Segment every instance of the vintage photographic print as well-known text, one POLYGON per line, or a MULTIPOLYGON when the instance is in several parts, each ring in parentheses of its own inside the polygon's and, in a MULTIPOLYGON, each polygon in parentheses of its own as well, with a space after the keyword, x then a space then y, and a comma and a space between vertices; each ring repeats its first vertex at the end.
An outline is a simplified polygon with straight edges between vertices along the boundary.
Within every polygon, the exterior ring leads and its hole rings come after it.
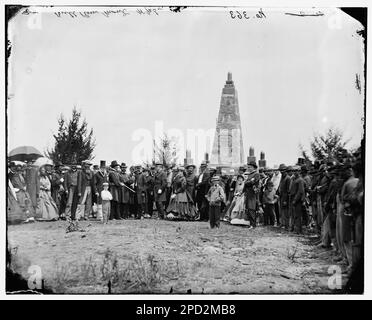
MULTIPOLYGON (((241 295, 324 294, 364 294, 364 211, 367 8, 306 7, 182 6, 30 6, 5 5, 6 73, 6 243, 6 295, 25 294, 104 295, 108 294, 195 295, 237 294, 241 295)), ((149 312, 145 307, 138 314, 149 312)))

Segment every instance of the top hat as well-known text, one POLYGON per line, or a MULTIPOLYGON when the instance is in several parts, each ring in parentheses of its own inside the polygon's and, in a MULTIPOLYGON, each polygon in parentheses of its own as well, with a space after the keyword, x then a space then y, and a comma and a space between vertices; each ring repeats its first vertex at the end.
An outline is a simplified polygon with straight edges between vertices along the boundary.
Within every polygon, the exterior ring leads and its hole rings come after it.
POLYGON ((105 160, 101 160, 100 163, 100 168, 106 167, 106 161, 105 160))
POLYGON ((113 168, 119 166, 120 166, 116 160, 114 160, 113 162, 112 160, 110 167, 113 168))

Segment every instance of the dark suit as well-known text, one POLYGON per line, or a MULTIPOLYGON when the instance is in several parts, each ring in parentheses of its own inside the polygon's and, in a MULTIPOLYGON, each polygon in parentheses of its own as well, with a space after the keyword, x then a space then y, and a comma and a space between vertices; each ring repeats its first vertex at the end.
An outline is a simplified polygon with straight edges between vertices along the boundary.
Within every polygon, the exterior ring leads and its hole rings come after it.
POLYGON ((119 174, 119 181, 124 184, 125 184, 126 186, 122 186, 121 187, 120 202, 119 207, 120 205, 120 214, 121 218, 126 219, 129 217, 129 209, 130 197, 132 192, 126 187, 127 186, 129 187, 133 183, 133 179, 127 174, 123 172, 119 174))
POLYGON ((280 205, 281 224, 286 228, 290 227, 289 226, 289 221, 290 217, 289 212, 290 214, 289 207, 290 207, 289 190, 291 179, 286 173, 286 177, 282 177, 279 187, 280 205))
POLYGON ((112 195, 113 198, 111 202, 111 207, 110 220, 115 219, 120 219, 120 192, 122 185, 121 187, 120 180, 120 173, 114 170, 112 168, 109 173, 109 179, 110 191, 112 195))
POLYGON ((135 181, 137 197, 137 202, 139 206, 137 213, 137 218, 141 218, 142 214, 147 214, 147 189, 146 178, 144 174, 145 173, 140 173, 136 175, 136 181, 135 181))
POLYGON ((251 226, 255 227, 256 225, 257 220, 256 216, 257 208, 259 204, 259 196, 260 174, 257 172, 253 172, 248 175, 247 181, 245 183, 243 191, 245 194, 246 207, 246 211, 250 221, 251 226))
POLYGON ((196 201, 197 205, 200 215, 200 220, 204 221, 208 221, 209 217, 209 205, 208 201, 205 197, 205 196, 208 192, 210 187, 210 174, 208 169, 204 169, 206 170, 198 176, 196 187, 196 201), (202 175, 201 181, 199 182, 201 175, 202 175))
POLYGON ((164 203, 166 200, 167 177, 167 176, 164 171, 160 171, 155 174, 154 181, 154 196, 158 213, 159 218, 164 218, 165 212, 164 203), (160 193, 158 192, 161 191, 160 193))
POLYGON ((103 183, 107 183, 109 182, 109 178, 107 173, 106 172, 104 173, 100 171, 99 171, 94 174, 94 181, 93 186, 94 184, 94 189, 93 194, 99 193, 98 194, 97 199, 97 205, 101 205, 102 203, 101 193, 103 189, 103 183))

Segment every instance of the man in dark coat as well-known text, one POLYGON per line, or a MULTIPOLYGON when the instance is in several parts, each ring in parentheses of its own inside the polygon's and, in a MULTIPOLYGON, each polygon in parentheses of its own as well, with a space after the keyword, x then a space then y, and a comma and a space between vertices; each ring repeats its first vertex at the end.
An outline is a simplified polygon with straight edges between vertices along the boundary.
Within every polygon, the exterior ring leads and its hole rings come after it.
POLYGON ((136 190, 137 195, 138 209, 136 217, 138 219, 143 219, 144 215, 147 215, 148 204, 147 201, 147 191, 146 176, 141 166, 138 166, 136 170, 136 178, 135 182, 136 190))
POLYGON ((103 183, 108 183, 109 181, 108 174, 106 168, 106 161, 100 161, 100 165, 99 169, 94 175, 94 193, 96 197, 97 209, 97 219, 99 220, 103 219, 102 202, 101 193, 103 189, 103 183))
POLYGON ((83 162, 83 167, 81 171, 78 175, 77 184, 79 200, 79 204, 78 209, 84 220, 88 220, 89 217, 92 211, 92 193, 94 189, 94 185, 93 172, 90 168, 92 164, 89 160, 83 162))
POLYGON ((72 164, 71 166, 71 170, 70 170, 65 173, 64 180, 64 188, 66 193, 67 199, 66 209, 65 213, 66 217, 71 217, 72 219, 76 219, 76 212, 79 199, 78 198, 78 191, 77 184, 78 176, 79 172, 78 172, 76 164, 72 164))
POLYGON ((152 217, 153 213, 154 199, 154 178, 155 168, 153 165, 148 172, 148 174, 146 177, 147 192, 148 202, 148 213, 147 217, 145 214, 145 218, 149 218, 152 217))
MULTIPOLYGON (((136 192, 130 192, 129 197, 129 210, 130 216, 135 217, 137 213, 138 207, 137 200, 137 196, 136 192)), ((134 191, 135 187, 135 168, 136 167, 132 166, 128 169, 130 170, 129 177, 129 179, 132 181, 130 186, 134 191)))
POLYGON ((127 167, 126 163, 122 163, 121 166, 121 171, 119 175, 119 181, 123 184, 121 188, 120 203, 120 215, 122 219, 128 219, 129 215, 129 206, 131 193, 134 193, 129 189, 132 183, 134 183, 134 179, 129 175, 126 173, 127 167))
POLYGON ((121 188, 123 185, 120 181, 120 174, 121 170, 120 166, 117 161, 112 161, 110 166, 109 175, 109 179, 110 191, 112 195, 111 207, 110 220, 122 220, 122 219, 120 215, 120 192, 121 188))
POLYGON ((167 176, 167 175, 163 169, 163 164, 161 163, 157 163, 156 166, 156 171, 154 179, 154 198, 158 214, 158 218, 163 219, 165 218, 165 210, 164 206, 166 201, 167 176))
POLYGON ((208 221, 209 217, 209 203, 205 197, 209 190, 210 186, 210 171, 209 173, 207 162, 203 161, 200 166, 200 173, 197 180, 196 189, 196 201, 201 221, 208 221))
POLYGON ((62 217, 66 207, 66 194, 64 188, 64 177, 61 169, 63 165, 61 165, 63 164, 59 161, 55 163, 55 169, 53 173, 52 172, 51 189, 51 195, 57 206, 59 216, 62 217))
POLYGON ((293 166, 294 175, 294 179, 290 187, 290 195, 292 210, 292 221, 291 231, 294 231, 299 234, 302 233, 302 225, 303 205, 305 201, 305 183, 303 179, 300 175, 300 166, 293 166))
POLYGON ((257 216, 257 212, 259 205, 259 195, 260 179, 260 175, 257 171, 257 164, 253 161, 248 163, 247 171, 248 173, 247 179, 244 186, 243 192, 245 193, 246 209, 247 215, 250 221, 250 225, 254 228, 256 227, 257 219, 256 214, 257 216))
POLYGON ((289 229, 289 222, 290 218, 289 213, 289 208, 290 204, 289 193, 290 182, 291 180, 289 176, 287 170, 288 169, 284 164, 279 167, 279 169, 282 174, 282 176, 279 187, 278 191, 280 199, 280 213, 281 217, 280 218, 280 222, 283 228, 287 230, 289 229))
POLYGON ((309 208, 310 202, 311 182, 311 178, 308 172, 306 165, 302 165, 304 166, 301 166, 301 177, 303 178, 305 185, 304 184, 305 190, 305 200, 303 208, 303 218, 302 216, 303 221, 302 221, 304 226, 308 226, 309 222, 309 208))

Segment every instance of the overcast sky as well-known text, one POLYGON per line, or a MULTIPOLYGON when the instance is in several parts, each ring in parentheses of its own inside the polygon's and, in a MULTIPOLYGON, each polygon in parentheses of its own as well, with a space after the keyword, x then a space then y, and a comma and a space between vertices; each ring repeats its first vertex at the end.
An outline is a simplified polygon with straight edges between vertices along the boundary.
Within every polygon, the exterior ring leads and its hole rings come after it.
POLYGON ((332 125, 344 130, 345 137, 351 138, 349 146, 358 146, 362 135, 363 97, 355 87, 356 74, 360 75, 363 87, 363 50, 361 37, 355 32, 361 28, 358 22, 335 9, 320 10, 325 16, 299 17, 284 14, 295 10, 263 10, 267 18, 253 18, 256 12, 247 10, 248 19, 231 18, 228 9, 187 9, 178 14, 164 8, 158 15, 140 15, 133 11, 128 15, 113 14, 108 18, 101 14, 93 14, 90 18, 62 16, 58 17, 52 13, 29 15, 20 14, 11 20, 9 27, 12 44, 9 75, 8 134, 9 149, 22 145, 33 145, 41 151, 53 145, 53 134, 57 129, 57 119, 62 112, 68 118, 74 105, 81 110, 96 137, 95 162, 116 160, 130 164, 139 160, 133 158, 133 151, 139 142, 133 140, 133 134, 142 128, 154 132, 155 121, 163 120, 165 131, 175 127, 186 134, 187 129, 213 129, 215 125, 223 86, 230 70, 238 93, 245 152, 247 157, 249 146, 254 146, 257 155, 264 150, 269 165, 295 163, 299 155, 299 142, 307 146, 314 132, 323 132, 332 125))

